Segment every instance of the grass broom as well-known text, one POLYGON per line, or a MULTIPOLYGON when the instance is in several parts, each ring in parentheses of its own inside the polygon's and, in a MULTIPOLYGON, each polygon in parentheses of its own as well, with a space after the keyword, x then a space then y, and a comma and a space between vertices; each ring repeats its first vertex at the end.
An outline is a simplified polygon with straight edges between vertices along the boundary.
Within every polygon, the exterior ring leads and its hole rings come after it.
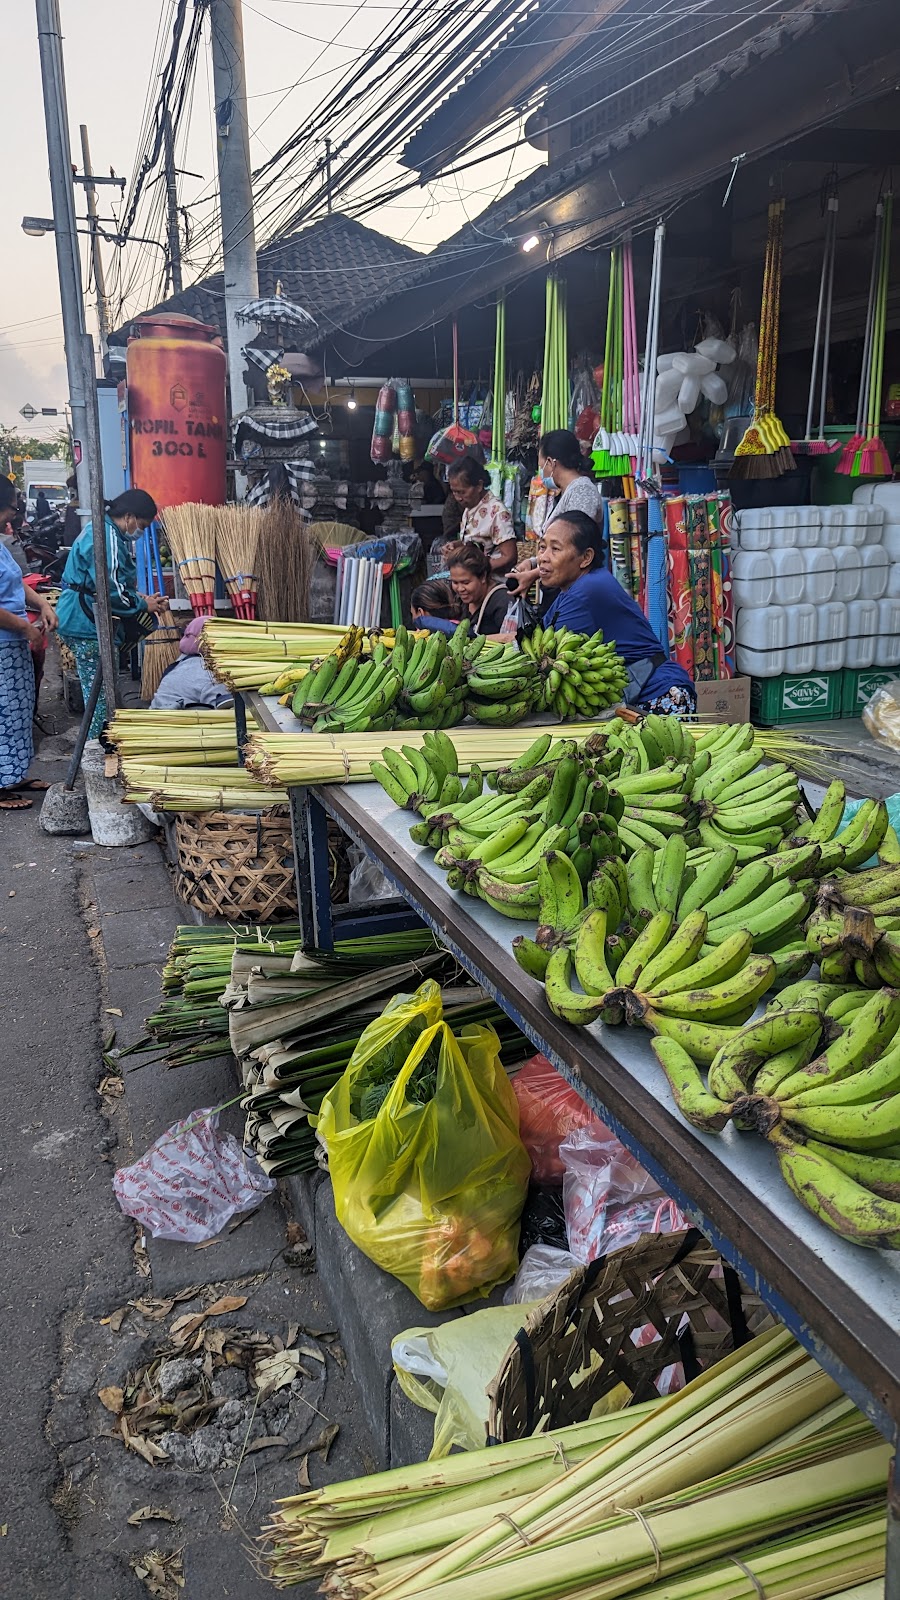
POLYGON ((158 614, 157 625, 144 640, 142 650, 141 698, 148 702, 152 700, 167 669, 179 659, 180 632, 170 609, 158 614))
POLYGON ((256 559, 258 577, 257 616, 273 622, 305 622, 309 616, 310 586, 319 548, 311 525, 305 523, 299 511, 289 502, 275 500, 262 513, 256 559))
POLYGON ((214 614, 216 531, 220 508, 194 503, 187 504, 169 507, 163 512, 166 540, 185 589, 189 596, 195 616, 210 616, 214 614))
POLYGON ((267 512, 248 506, 236 504, 220 507, 216 523, 216 559, 236 616, 246 620, 253 620, 256 615, 258 581, 257 557, 262 525, 267 512))

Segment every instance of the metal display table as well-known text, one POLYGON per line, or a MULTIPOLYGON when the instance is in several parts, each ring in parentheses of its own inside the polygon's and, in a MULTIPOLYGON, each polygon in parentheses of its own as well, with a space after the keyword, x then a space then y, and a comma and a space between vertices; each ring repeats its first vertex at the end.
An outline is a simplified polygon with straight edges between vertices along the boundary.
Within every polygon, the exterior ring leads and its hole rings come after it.
MULTIPOLYGON (((452 892, 428 849, 415 846, 409 838, 410 819, 374 782, 291 790, 301 923, 328 948, 342 932, 331 920, 327 874, 316 863, 328 816, 332 817, 397 889, 400 897, 568 1080, 776 1314, 892 1443, 900 1438, 900 1252, 865 1250, 839 1238, 802 1207, 781 1177, 774 1151, 762 1140, 729 1127, 722 1135, 707 1136, 683 1121, 643 1029, 597 1025, 582 1030, 560 1021, 547 1008, 542 985, 521 971, 510 949, 516 933, 535 931, 528 924, 503 917, 477 899, 452 892)), ((886 1600, 900 1600, 900 1485, 892 1475, 886 1600)), ((271 701, 247 696, 257 722, 271 731, 297 730, 296 721, 271 701)), ((371 932, 385 925, 381 910, 375 917, 354 920, 371 932)))

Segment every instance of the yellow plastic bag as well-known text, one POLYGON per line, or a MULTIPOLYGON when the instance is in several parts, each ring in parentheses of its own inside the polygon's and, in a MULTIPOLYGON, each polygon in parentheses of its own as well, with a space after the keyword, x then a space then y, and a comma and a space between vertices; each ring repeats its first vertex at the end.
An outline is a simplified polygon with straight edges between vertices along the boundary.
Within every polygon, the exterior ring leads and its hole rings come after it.
POLYGON ((323 1101, 316 1128, 327 1149, 337 1217, 351 1239, 378 1265, 404 1282, 430 1310, 442 1310, 484 1294, 514 1273, 517 1265, 518 1224, 531 1166, 518 1134, 518 1105, 499 1057, 499 1041, 492 1027, 469 1027, 456 1039, 448 1025, 440 1021, 440 990, 428 981, 413 996, 400 998, 365 1031, 341 1080, 323 1101), (362 1121, 374 1071, 383 1070, 388 1052, 418 1030, 418 1036, 378 1111, 362 1121), (421 1081, 434 1066, 433 1093, 421 1081))

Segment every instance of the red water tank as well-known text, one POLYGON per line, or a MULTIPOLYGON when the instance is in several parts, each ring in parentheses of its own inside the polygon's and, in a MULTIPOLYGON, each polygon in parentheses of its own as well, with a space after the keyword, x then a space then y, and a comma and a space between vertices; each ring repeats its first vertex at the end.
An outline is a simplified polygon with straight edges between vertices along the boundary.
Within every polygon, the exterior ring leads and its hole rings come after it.
POLYGON ((187 316, 173 313, 149 314, 136 320, 128 343, 126 363, 132 484, 149 492, 161 508, 191 502, 215 505, 224 503, 226 486, 226 359, 215 328, 187 316))

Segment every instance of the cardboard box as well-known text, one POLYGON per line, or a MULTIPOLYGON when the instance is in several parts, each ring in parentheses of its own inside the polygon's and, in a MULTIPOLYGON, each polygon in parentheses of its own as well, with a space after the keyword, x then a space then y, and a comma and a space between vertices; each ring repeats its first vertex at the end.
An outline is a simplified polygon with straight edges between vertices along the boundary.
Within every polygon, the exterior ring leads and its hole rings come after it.
POLYGON ((712 722, 745 723, 750 720, 751 682, 750 677, 734 677, 736 678, 696 681, 694 685, 697 698, 697 715, 700 720, 712 722))
POLYGON ((753 721, 762 725, 798 722, 815 719, 832 719, 841 716, 842 681, 843 673, 839 671, 831 673, 788 674, 766 679, 751 678, 751 713, 753 721))

